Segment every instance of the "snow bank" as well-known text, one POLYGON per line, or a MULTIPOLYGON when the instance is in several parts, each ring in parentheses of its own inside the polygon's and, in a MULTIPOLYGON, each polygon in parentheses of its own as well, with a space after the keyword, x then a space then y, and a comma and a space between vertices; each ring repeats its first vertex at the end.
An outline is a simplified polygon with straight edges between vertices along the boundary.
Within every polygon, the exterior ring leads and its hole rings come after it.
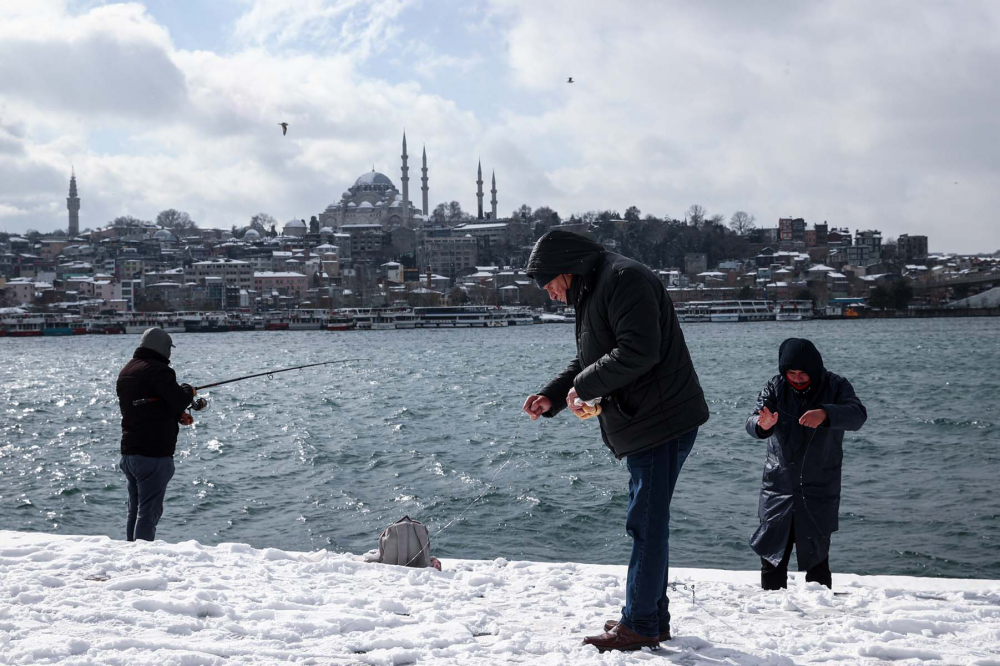
POLYGON ((673 569, 673 640, 656 652, 602 655, 579 644, 583 635, 597 632, 605 619, 616 618, 623 601, 624 567, 526 562, 445 560, 442 572, 363 563, 359 556, 326 552, 299 553, 230 544, 208 547, 192 541, 177 544, 113 541, 105 537, 67 536, 0 531, 0 664, 154 664, 189 666, 293 662, 305 664, 611 664, 654 663, 784 665, 836 662, 844 664, 957 664, 1000 666, 1000 582, 987 581, 834 575, 835 593, 794 576, 790 590, 761 592, 757 572, 673 569))

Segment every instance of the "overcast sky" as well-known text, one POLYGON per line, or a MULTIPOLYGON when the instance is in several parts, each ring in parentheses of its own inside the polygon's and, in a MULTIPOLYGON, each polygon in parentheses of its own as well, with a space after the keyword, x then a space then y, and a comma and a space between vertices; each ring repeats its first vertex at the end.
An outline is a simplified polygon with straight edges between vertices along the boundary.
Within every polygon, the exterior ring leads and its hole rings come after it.
POLYGON ((502 216, 522 204, 551 206, 562 214, 637 206, 648 215, 681 217, 692 203, 726 216, 745 209, 764 227, 787 215, 849 228, 879 228, 885 237, 926 233, 932 251, 991 252, 1000 249, 1000 8, 995 0, 952 2, 725 2, 474 0, 149 0, 143 3, 36 0, 0 3, 0 231, 51 230, 67 227, 66 198, 71 165, 75 167, 82 203, 80 228, 95 227, 125 213, 148 220, 169 206, 186 211, 203 227, 244 226, 254 212, 269 212, 281 221, 318 214, 372 165, 399 185, 401 136, 405 126, 410 154, 411 198, 419 202, 420 149, 428 147, 431 205, 455 199, 474 212, 476 163, 481 157, 486 181, 495 169, 502 216))

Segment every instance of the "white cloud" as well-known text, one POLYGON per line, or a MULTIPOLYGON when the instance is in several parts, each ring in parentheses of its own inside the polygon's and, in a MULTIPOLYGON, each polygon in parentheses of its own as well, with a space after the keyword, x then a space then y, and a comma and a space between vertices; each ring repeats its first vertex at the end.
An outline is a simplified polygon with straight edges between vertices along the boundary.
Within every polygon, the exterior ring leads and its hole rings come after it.
POLYGON ((692 202, 724 214, 747 209, 763 224, 789 213, 839 226, 880 228, 887 235, 927 233, 933 249, 976 251, 1000 247, 994 212, 1000 208, 997 123, 1000 7, 985 0, 953 6, 891 2, 692 4, 485 0, 477 7, 391 1, 256 0, 231 28, 232 42, 225 52, 178 50, 165 28, 138 4, 105 4, 73 14, 61 2, 5 3, 0 9, 0 198, 6 227, 50 229, 64 226, 69 167, 75 165, 81 190, 83 226, 97 226, 125 212, 149 219, 164 207, 181 208, 206 225, 229 226, 263 210, 283 219, 317 214, 372 164, 398 182, 401 128, 408 129, 412 191, 419 193, 419 146, 428 144, 432 204, 457 198, 468 211, 475 206, 475 164, 481 156, 486 174, 496 169, 502 214, 523 203, 553 206, 563 214, 636 205, 646 213, 680 215, 692 202), (438 91, 488 78, 488 84, 456 102, 438 91), (434 33, 406 22, 421 10, 430 16, 434 33), (282 138, 277 122, 290 122, 289 135, 282 138), (502 63, 493 58, 498 44, 504 46, 502 63))
POLYGON ((350 53, 360 58, 366 58, 392 44, 399 31, 396 19, 407 6, 415 0, 253 0, 248 10, 237 20, 233 33, 238 40, 262 46, 290 47, 305 50, 319 47, 341 53, 350 53))
POLYGON ((987 183, 998 176, 996 108, 1000 98, 995 81, 1000 45, 993 37, 1000 23, 995 5, 983 3, 954 7, 884 3, 689 5, 682 11, 669 3, 636 3, 626 11, 612 3, 537 3, 497 0, 498 12, 511 26, 507 38, 513 84, 544 100, 556 100, 545 112, 512 116, 503 131, 525 152, 560 152, 564 157, 544 160, 552 189, 547 199, 561 211, 637 205, 648 213, 678 215, 695 201, 727 215, 738 207, 755 213, 759 221, 773 223, 779 215, 794 214, 839 225, 881 228, 886 233, 930 233, 932 246, 972 249, 1000 246, 1000 235, 992 218, 1000 197, 987 183), (949 218, 960 217, 964 233, 945 235, 949 218), (957 191, 955 180, 968 185, 957 191), (577 83, 563 83, 572 74, 577 83))

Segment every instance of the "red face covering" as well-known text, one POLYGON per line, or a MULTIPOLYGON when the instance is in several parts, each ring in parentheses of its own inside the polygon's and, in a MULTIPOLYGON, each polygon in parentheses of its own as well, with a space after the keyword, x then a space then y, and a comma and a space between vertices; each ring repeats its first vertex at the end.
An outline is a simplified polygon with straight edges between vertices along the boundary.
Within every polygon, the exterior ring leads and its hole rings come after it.
POLYGON ((799 391, 804 391, 810 386, 811 380, 810 378, 807 378, 805 382, 800 384, 800 383, 793 382, 788 373, 786 373, 786 379, 793 388, 799 391))

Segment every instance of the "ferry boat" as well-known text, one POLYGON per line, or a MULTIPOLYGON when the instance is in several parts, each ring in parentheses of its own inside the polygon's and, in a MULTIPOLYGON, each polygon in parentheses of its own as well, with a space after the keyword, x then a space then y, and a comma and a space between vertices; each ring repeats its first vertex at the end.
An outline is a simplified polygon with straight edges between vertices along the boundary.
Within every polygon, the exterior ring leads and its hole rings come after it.
POLYGON ((87 321, 87 334, 104 334, 108 335, 115 334, 125 334, 125 327, 122 321, 111 318, 96 318, 87 321))
POLYGON ((43 335, 43 319, 40 315, 20 314, 5 316, 0 325, 3 329, 6 337, 34 337, 43 335))
POLYGON ((797 321, 810 320, 814 318, 813 304, 811 300, 792 300, 779 303, 775 315, 775 321, 797 321))
POLYGON ((76 315, 56 314, 45 314, 43 317, 43 327, 42 334, 45 336, 64 336, 81 335, 87 333, 87 326, 80 316, 76 315))
POLYGON ((694 301, 675 304, 675 308, 680 323, 701 322, 742 322, 765 321, 774 320, 774 315, 767 301, 694 301))
POLYGON ((377 312, 375 320, 372 323, 372 330, 411 329, 416 327, 418 320, 417 316, 410 310, 391 310, 377 312))
POLYGON ((353 330, 355 327, 355 321, 353 316, 348 313, 340 311, 336 311, 327 320, 327 331, 342 331, 353 330))
POLYGON ((675 309, 678 319, 681 323, 698 322, 711 322, 712 307, 713 303, 709 302, 685 302, 675 304, 675 309))
POLYGON ((524 309, 506 309, 502 311, 505 319, 508 326, 516 326, 533 325, 535 322, 535 317, 531 311, 524 309))
POLYGON ((773 320, 774 316, 767 301, 720 301, 713 304, 710 316, 711 322, 747 322, 773 320))
POLYGON ((123 321, 126 334, 142 334, 146 329, 157 327, 168 333, 174 333, 185 332, 186 329, 183 321, 177 316, 172 315, 168 313, 134 313, 123 321))
POLYGON ((412 310, 417 319, 416 326, 422 328, 492 327, 493 326, 506 326, 503 311, 491 306, 443 306, 439 307, 417 307, 412 310))
POLYGON ((227 332, 231 330, 225 312, 211 312, 185 317, 184 322, 184 328, 187 333, 210 333, 227 332))
POLYGON ((270 331, 289 330, 290 324, 290 317, 285 313, 269 313, 265 315, 264 322, 264 329, 270 331))
POLYGON ((319 310, 300 310, 292 313, 288 320, 288 330, 321 330, 325 328, 327 323, 327 319, 324 313, 319 310))
POLYGON ((264 320, 258 316, 254 316, 249 313, 237 312, 231 312, 227 314, 227 323, 230 331, 252 331, 264 329, 264 320))

